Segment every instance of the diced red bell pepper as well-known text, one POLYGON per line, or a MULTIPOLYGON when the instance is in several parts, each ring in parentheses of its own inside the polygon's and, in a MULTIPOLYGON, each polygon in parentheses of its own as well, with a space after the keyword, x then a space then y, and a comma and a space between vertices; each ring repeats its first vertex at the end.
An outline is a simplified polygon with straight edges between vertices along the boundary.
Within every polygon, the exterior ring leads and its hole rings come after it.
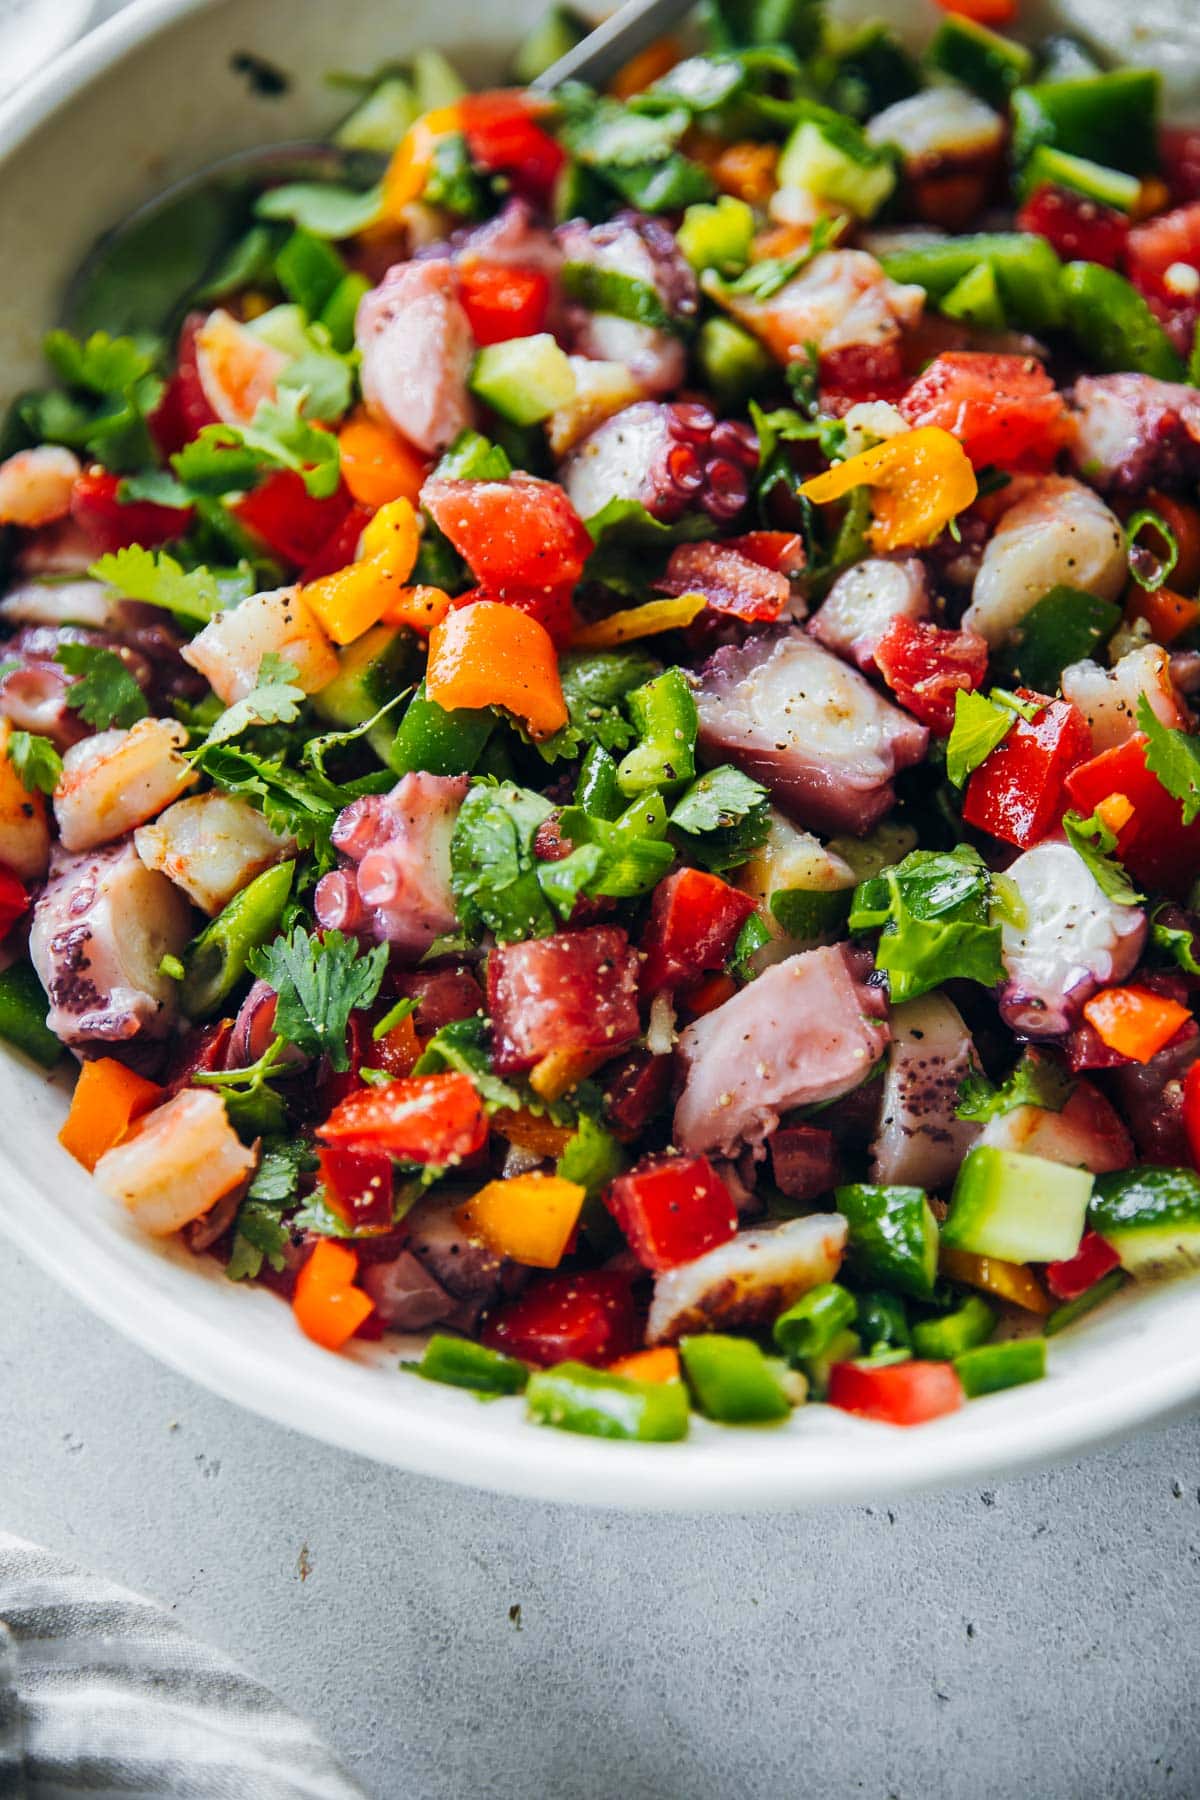
POLYGON ((479 260, 465 265, 459 269, 459 297, 466 312, 476 344, 484 346, 545 332, 551 295, 549 277, 541 270, 479 260))
MULTIPOLYGON (((656 591, 669 595, 701 594, 712 610, 750 622, 771 622, 778 619, 792 594, 787 576, 755 559, 730 543, 701 542, 680 545, 672 551, 665 573, 654 585, 656 591)), ((770 536, 786 537, 790 534, 774 533, 770 536)))
POLYGON ((382 1152, 401 1161, 441 1166, 459 1162, 481 1149, 487 1138, 487 1120, 478 1092, 468 1076, 454 1072, 409 1077, 381 1087, 361 1088, 341 1101, 316 1134, 327 1143, 365 1153, 382 1152))
POLYGON ((831 1370, 828 1397, 829 1404, 855 1414, 894 1425, 910 1427, 959 1410, 966 1400, 958 1375, 950 1363, 913 1360, 905 1363, 873 1368, 851 1362, 835 1364, 831 1370))
POLYGON ((231 508, 238 520, 273 552, 300 567, 318 556, 346 521, 353 505, 344 486, 327 498, 316 499, 307 492, 302 477, 292 470, 278 470, 231 508))
MULTIPOLYGON (((356 1010, 350 1016, 347 1027, 345 1047, 349 1067, 344 1071, 333 1070, 327 1058, 323 1059, 318 1074, 319 1097, 323 1107, 331 1110, 352 1094, 358 1092, 361 1084, 360 1070, 364 1063, 370 1063, 370 1041, 367 1017, 356 1010)), ((261 1022, 273 1036, 274 1007, 267 1021, 265 1014, 261 1022)))
POLYGON ((902 706, 939 736, 948 736, 954 724, 956 692, 977 690, 986 676, 989 652, 986 640, 974 632, 950 629, 896 615, 874 648, 874 661, 879 672, 902 706))
POLYGON ((637 1037, 639 1030, 637 999, 638 960, 622 928, 595 926, 495 948, 488 956, 487 979, 488 1008, 493 1024, 492 1065, 503 1074, 526 1071, 552 1051, 587 1052, 607 1050, 616 1055, 637 1037))
POLYGON ((606 1072, 606 1117, 613 1132, 624 1141, 634 1141, 665 1108, 669 1099, 673 1058, 669 1056, 655 1056, 642 1048, 631 1051, 606 1072))
MULTIPOLYGON (((1092 742, 1085 719, 1072 703, 1062 700, 1047 701, 1031 722, 1019 718, 1006 738, 972 774, 964 796, 963 821, 1023 850, 1037 843, 1059 824, 1066 805, 1064 785, 1071 771, 1087 758, 1092 742)), ((1019 689, 1020 697, 1035 701, 1043 697, 1019 689)))
POLYGON ((1045 1270, 1046 1283, 1053 1295, 1061 1301, 1069 1301, 1080 1296, 1120 1265, 1120 1257, 1114 1248, 1098 1232, 1087 1230, 1074 1256, 1048 1265, 1045 1270))
POLYGON ((1034 357, 953 350, 939 355, 905 393, 898 408, 913 427, 937 426, 957 436, 974 466, 996 465, 1002 468, 1048 469, 1073 432, 1066 404, 1042 364, 1034 357))
POLYGON ((189 530, 194 516, 192 507, 178 508, 145 501, 122 502, 117 498, 122 478, 93 464, 75 480, 70 505, 71 516, 83 532, 97 555, 116 551, 135 544, 147 547, 156 547, 182 536, 189 530))
POLYGON ((666 877, 655 890, 641 944, 643 959, 639 985, 644 999, 694 979, 705 971, 722 968, 729 957, 741 926, 757 906, 752 898, 716 876, 697 869, 683 868, 666 877))
POLYGON ((519 474, 504 482, 434 478, 425 483, 420 499, 441 530, 468 563, 480 584, 495 591, 510 586, 532 590, 575 586, 593 549, 592 539, 563 489, 558 484, 519 474))
POLYGON ((506 174, 516 192, 536 202, 546 202, 551 196, 568 157, 560 144, 536 122, 536 105, 520 90, 493 90, 466 96, 459 104, 462 124, 472 162, 487 171, 506 174))
POLYGON ((202 311, 187 316, 179 336, 175 371, 168 381, 158 407, 147 422, 157 445, 164 457, 176 453, 195 438, 202 429, 219 421, 205 394, 200 377, 195 338, 206 317, 202 311))
POLYGON ((6 865, 0 864, 0 938, 6 936, 13 926, 30 909, 30 897, 23 883, 6 865))
POLYGON ((728 1189, 705 1156, 653 1156, 613 1182, 604 1196, 605 1205, 623 1232, 636 1258, 647 1270, 657 1273, 679 1266, 730 1240, 737 1231, 737 1209, 728 1189))
POLYGON ((594 1365, 608 1363, 641 1347, 642 1333, 628 1274, 603 1270, 575 1275, 557 1274, 531 1282, 520 1297, 490 1312, 479 1334, 484 1345, 539 1366, 550 1366, 569 1359, 594 1365))
POLYGON ((1123 795, 1134 807, 1130 819, 1118 834, 1115 854, 1139 883, 1182 896, 1200 870, 1200 819, 1184 827, 1182 803, 1171 796, 1145 764, 1146 737, 1139 733, 1120 745, 1080 764, 1069 773, 1065 784, 1071 805, 1086 818, 1091 816, 1099 804, 1113 794, 1123 795))
POLYGON ((1165 278, 1174 263, 1200 269, 1200 201, 1177 208, 1135 226, 1129 232, 1127 255, 1128 274, 1136 287, 1148 298, 1179 302, 1165 278))
POLYGON ((356 561, 358 548, 362 534, 374 515, 370 508, 357 503, 351 506, 326 540, 302 566, 300 578, 302 584, 307 584, 338 571, 356 561))
POLYGON ((1044 237, 1064 261, 1088 260, 1116 270, 1121 267, 1129 233, 1129 220, 1125 214, 1066 189, 1046 184, 1037 188, 1017 214, 1017 229, 1044 237))
POLYGON ((852 405, 879 400, 896 402, 905 389, 905 373, 902 349, 896 342, 849 345, 825 353, 820 358, 818 382, 822 410, 841 415, 852 405))
POLYGON ((355 1229, 390 1229, 393 1222, 393 1175, 391 1157, 381 1152, 358 1152, 327 1146, 318 1153, 319 1176, 328 1203, 346 1225, 355 1229))
POLYGON ((484 601, 508 605, 536 619, 546 630, 557 647, 565 647, 570 641, 576 626, 572 597, 573 585, 532 589, 512 584, 506 584, 496 589, 477 587, 453 598, 452 607, 456 609, 484 601))

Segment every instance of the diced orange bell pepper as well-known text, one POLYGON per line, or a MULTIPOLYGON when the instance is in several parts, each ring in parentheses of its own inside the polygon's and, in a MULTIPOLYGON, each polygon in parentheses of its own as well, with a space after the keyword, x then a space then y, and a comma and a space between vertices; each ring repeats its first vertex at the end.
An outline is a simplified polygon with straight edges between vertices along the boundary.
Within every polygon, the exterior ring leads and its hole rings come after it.
POLYGON ((543 1159, 556 1159, 561 1156, 573 1134, 571 1130, 525 1108, 517 1110, 506 1108, 493 1113, 490 1120, 492 1130, 506 1141, 543 1159))
POLYGON ((1200 618, 1200 601, 1188 598, 1164 586, 1151 591, 1135 586, 1128 599, 1126 610, 1129 620, 1143 619, 1149 628, 1151 635, 1157 643, 1166 646, 1192 628, 1200 618))
POLYGON ((1170 998, 1136 986, 1110 987, 1093 996, 1083 1007, 1083 1016, 1108 1048, 1139 1063, 1148 1063, 1192 1016, 1188 1008, 1170 998))
POLYGON ((652 601, 638 607, 622 610, 573 632, 572 647, 594 649, 617 647, 625 643, 689 626, 705 609, 707 602, 703 595, 692 594, 673 598, 652 601))
POLYGON ((1106 797, 1094 810, 1108 830, 1118 836, 1133 816, 1135 809, 1126 795, 1115 791, 1106 797))
POLYGON ((311 1340, 330 1350, 339 1350, 354 1334, 374 1309, 374 1303, 368 1295, 353 1286, 358 1264, 356 1251, 331 1239, 320 1239, 298 1275, 292 1300, 293 1310, 300 1328, 311 1340))
POLYGON ((425 585, 401 586, 393 592, 382 615, 383 622, 391 625, 406 626, 427 634, 444 619, 451 607, 451 597, 440 588, 425 585))
POLYGON ((455 1217, 462 1228, 498 1255, 507 1256, 521 1265, 550 1269, 558 1266, 576 1227, 586 1194, 585 1187, 558 1176, 535 1172, 489 1183, 457 1210, 455 1217))
POLYGON ((679 41, 672 36, 665 36, 654 41, 623 64, 611 81, 609 91, 618 100, 625 101, 642 92, 667 73, 680 61, 683 53, 679 41))
POLYGON ((428 467, 411 446, 390 429, 359 410, 344 424, 338 434, 342 478, 353 498, 361 504, 375 509, 401 497, 415 505, 428 467))
POLYGON ((712 167, 713 176, 720 190, 754 205, 765 205, 775 189, 779 150, 778 145, 754 141, 739 141, 726 146, 717 157, 712 167))
POLYGON ((872 490, 874 517, 867 536, 877 552, 923 546, 933 541, 952 519, 973 501, 978 490, 975 472, 959 441, 939 426, 924 426, 895 436, 851 458, 803 484, 799 493, 819 505, 845 497, 855 488, 866 486, 872 490))
POLYGON ((939 1259, 941 1272, 954 1280, 992 1294, 1025 1310, 1041 1316, 1048 1315, 1054 1304, 1028 1266, 942 1246, 939 1259))
POLYGON ((568 722, 554 645, 546 629, 538 621, 514 607, 495 602, 481 601, 451 611, 431 633, 425 687, 429 699, 448 711, 499 705, 525 722, 535 737, 549 737, 568 722))
POLYGON ((530 1072, 529 1083, 535 1093, 547 1103, 552 1103, 562 1098, 608 1059, 609 1052, 556 1050, 548 1053, 530 1072))
POLYGON ((462 125, 462 110, 458 102, 446 107, 434 109, 419 117, 408 130, 391 158, 383 183, 384 211, 391 220, 402 219, 404 208, 421 196, 432 165, 435 147, 439 139, 460 130, 462 125))
POLYGON ((332 639, 340 645, 352 642, 382 619, 413 569, 419 549, 419 528, 412 502, 400 497, 381 506, 362 534, 359 560, 302 587, 301 595, 332 639))
POLYGON ((623 1378, 653 1384, 661 1384, 681 1378, 679 1351, 669 1345, 634 1353, 608 1365, 608 1372, 623 1378))
POLYGON ((100 1158, 122 1138, 132 1122, 155 1106, 164 1096, 164 1089, 134 1072, 115 1059, 104 1058, 82 1064, 68 1115, 58 1135, 62 1146, 88 1170, 94 1169, 100 1158))

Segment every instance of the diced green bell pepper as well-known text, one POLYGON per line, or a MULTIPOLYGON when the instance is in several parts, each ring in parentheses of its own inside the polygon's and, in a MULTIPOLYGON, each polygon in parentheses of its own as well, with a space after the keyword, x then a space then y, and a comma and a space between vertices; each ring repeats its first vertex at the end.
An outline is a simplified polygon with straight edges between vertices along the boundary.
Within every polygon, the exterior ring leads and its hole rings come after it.
POLYGON ((530 1371, 525 1364, 514 1358, 469 1340, 435 1332, 429 1339, 415 1371, 425 1379, 488 1394, 516 1394, 525 1390, 530 1371))
POLYGON ((1057 1307, 1045 1320, 1044 1331, 1047 1337, 1056 1335, 1095 1308, 1125 1285, 1128 1278, 1122 1269, 1114 1269, 1081 1294, 1057 1307))
POLYGON ((63 1055, 63 1046, 47 1025, 48 1000, 36 973, 28 962, 20 961, 0 973, 0 1036, 45 1068, 53 1068, 63 1055))
POLYGON ((1137 208, 1143 184, 1134 176, 1041 143, 1034 151, 1022 174, 1020 185, 1022 195, 1026 197, 1047 185, 1070 190, 1107 207, 1128 213, 1137 208))
POLYGON ((751 1340, 719 1334, 685 1337, 678 1345, 684 1372, 698 1410, 714 1421, 727 1424, 773 1423, 788 1417, 792 1406, 761 1350, 751 1340))
POLYGON ((763 386, 774 366, 772 358, 756 337, 732 320, 714 315, 703 323, 696 339, 696 359, 703 379, 724 407, 733 408, 740 406, 763 386))
POLYGON ((936 1283, 939 1239, 937 1222, 924 1191, 918 1187, 851 1184, 835 1190, 836 1209, 848 1220, 848 1260, 864 1280, 924 1300, 931 1298, 936 1283))
POLYGON ((1200 1176, 1188 1168, 1141 1167, 1098 1176, 1087 1222, 1111 1244, 1127 1273, 1140 1280, 1167 1276, 1200 1266, 1200 1176))
POLYGON ((673 666, 627 695, 626 705, 641 740, 624 757, 616 773, 622 793, 633 797, 646 790, 675 787, 696 776, 695 744, 698 732, 698 716, 694 697, 683 671, 673 666))
POLYGON ((1156 70, 1125 68, 1097 76, 1038 83, 1017 89, 1012 96, 1013 163, 1020 168, 1041 143, 1104 165, 1112 165, 1138 176, 1152 172, 1158 167, 1158 114, 1161 80, 1156 70))
POLYGON ((1106 371, 1135 371, 1170 381, 1184 381, 1186 367, 1143 297, 1123 275, 1092 262, 1073 262, 1063 272, 1061 284, 1066 324, 1091 361, 1106 371))
POLYGON ((793 1362, 820 1356, 839 1333, 854 1322, 857 1310, 854 1296, 836 1283, 824 1283, 813 1288, 775 1320, 772 1333, 774 1344, 793 1362))
POLYGON ((528 1416, 536 1423, 588 1436, 629 1441, 677 1441, 687 1436, 689 1420, 688 1396, 683 1382, 676 1380, 655 1384, 631 1380, 575 1362, 567 1362, 531 1373, 525 1392, 528 1416))
POLYGON ((490 708, 445 710, 428 698, 422 681, 406 709, 388 756, 388 764, 398 776, 417 770, 445 777, 473 772, 496 725, 495 715, 490 708))
POLYGON ((1034 56, 1027 47, 968 18, 952 14, 941 22, 924 55, 929 67, 970 89, 998 110, 1004 110, 1014 89, 1027 80, 1033 71, 1034 56))
POLYGON ((277 932, 290 894, 296 865, 288 860, 263 871, 238 893, 193 941, 185 957, 186 972, 180 988, 180 1004, 190 1018, 204 1018, 215 1012, 246 972, 250 953, 268 942, 277 932))
POLYGON ((1063 319, 1060 260, 1046 239, 1036 234, 1014 232, 967 234, 890 252, 881 259, 886 272, 896 281, 923 286, 934 301, 939 302, 981 262, 992 267, 1009 324, 1035 332, 1059 328, 1063 319))
POLYGON ((1117 603, 1059 584, 1038 600, 1016 628, 1015 642, 999 649, 993 667, 993 677, 1006 686, 1022 685, 1042 694, 1057 692, 1063 670, 1072 663, 1095 656, 1100 647, 1113 635, 1122 614, 1117 603))
POLYGON ((788 888, 774 891, 768 899, 771 913, 787 936, 800 940, 815 942, 831 933, 841 932, 848 920, 853 890, 849 888, 839 889, 818 889, 788 888))
POLYGON ((942 1241, 947 1247, 1018 1264, 1065 1260, 1074 1255, 1082 1237, 1094 1178, 1088 1171, 1033 1156, 981 1144, 970 1151, 960 1167, 948 1216, 942 1228, 942 1241))
POLYGON ((986 1342, 996 1327, 996 1312, 980 1296, 972 1295, 955 1311, 938 1318, 918 1322, 912 1329, 913 1350, 918 1357, 933 1360, 953 1360, 966 1351, 986 1342))
POLYGON ((1046 1374, 1046 1338, 1038 1336, 971 1348, 954 1358, 953 1365, 968 1398, 975 1398, 1040 1379, 1046 1374))
POLYGON ((611 755, 599 744, 592 744, 581 764, 575 795, 575 804, 590 816, 609 822, 615 821, 625 809, 626 802, 617 783, 617 766, 611 755))
POLYGON ((989 263, 981 262, 973 268, 945 295, 940 304, 940 310, 946 316, 987 329, 1003 329, 1006 323, 1003 305, 994 269, 989 263))

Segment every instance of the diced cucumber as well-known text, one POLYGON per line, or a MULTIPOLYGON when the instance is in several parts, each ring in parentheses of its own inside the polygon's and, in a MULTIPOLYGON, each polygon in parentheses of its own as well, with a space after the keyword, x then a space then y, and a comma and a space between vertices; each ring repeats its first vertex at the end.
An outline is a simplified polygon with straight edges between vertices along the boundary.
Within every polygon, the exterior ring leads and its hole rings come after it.
POLYGON ((409 682, 419 659, 417 641, 412 632, 378 624, 338 653, 339 673, 311 699, 318 716, 341 729, 350 729, 370 719, 409 682))
POLYGON ((693 269, 699 272, 712 267, 725 274, 737 274, 746 267, 755 230, 755 218, 752 208, 744 201, 729 195, 722 195, 713 203, 701 202, 688 207, 676 234, 678 246, 693 269))
POLYGON ((398 75, 385 78, 338 127, 334 134, 334 142, 344 149, 367 151, 386 155, 395 149, 417 117, 417 104, 410 84, 398 75))
POLYGON ((937 303, 982 261, 992 267, 1009 324, 1036 332, 1061 326, 1064 311, 1061 291, 1062 263, 1047 240, 1038 235, 1015 232, 966 234, 891 252, 882 258, 884 269, 896 282, 920 284, 937 303))
POLYGON ((988 329, 1004 329, 1006 322, 1004 310, 994 269, 986 261, 975 265, 950 291, 940 303, 940 310, 945 316, 988 329))
POLYGON ((682 1365, 695 1405, 706 1417, 724 1424, 774 1423, 789 1416, 791 1403, 759 1347, 749 1339, 716 1334, 682 1338, 679 1349, 682 1365))
POLYGON ((1112 164, 1136 176, 1155 171, 1158 161, 1158 114, 1161 80, 1157 70, 1126 68, 1097 76, 1038 83, 1016 89, 1012 96, 1013 165, 1021 168, 1041 143, 1105 165, 1112 164))
POLYGON ((852 1267, 865 1281, 924 1300, 932 1297, 937 1277, 939 1238, 937 1222, 924 1191, 917 1187, 856 1184, 839 1187, 835 1193, 836 1208, 849 1222, 848 1255, 852 1267))
POLYGON ((854 1360, 860 1356, 864 1345, 861 1339, 854 1331, 847 1329, 837 1335, 823 1352, 815 1358, 806 1359, 801 1366, 808 1382, 811 1395, 815 1399, 823 1399, 828 1391, 831 1369, 837 1363, 854 1360))
POLYGON ((737 408, 762 387, 774 368, 773 360, 757 338, 731 320, 717 316, 704 321, 696 339, 696 356, 701 376, 724 408, 737 408))
POLYGON ((999 110, 1006 108, 1011 91, 1030 78, 1034 66, 1033 53, 1025 46, 963 16, 951 15, 942 22, 926 50, 926 61, 929 67, 970 89, 999 110))
POLYGON ((1044 1336, 1022 1339, 1015 1339, 996 1345, 984 1345, 968 1350, 954 1358, 954 1366, 967 1397, 971 1399, 1043 1378, 1046 1371, 1046 1342, 1044 1336))
POLYGON ((896 184, 896 164, 887 152, 872 146, 854 122, 828 109, 814 106, 810 117, 801 118, 784 146, 777 169, 777 184, 782 189, 797 189, 845 208, 861 219, 870 219, 893 192, 896 184))
POLYGON ((550 8, 524 38, 513 57, 510 67, 513 80, 520 85, 529 85, 583 39, 590 28, 587 22, 569 6, 555 4, 550 8))
POLYGON ((428 48, 417 52, 412 64, 412 77, 418 114, 450 106, 465 97, 467 89, 454 67, 443 54, 435 49, 428 48))
POLYGON ((988 1146, 976 1146, 965 1158, 956 1181, 949 1215, 942 1229, 942 1241, 949 1247, 1018 1264, 1067 1260, 1075 1254, 1082 1237, 1094 1179, 1089 1172, 1042 1158, 988 1146))
POLYGON ((568 357, 549 332, 485 346, 476 357, 470 381, 471 390, 505 418, 519 426, 537 424, 574 399, 576 387, 575 376, 568 357))
POLYGON ((1200 1176, 1190 1170, 1179 1168, 1142 1167, 1099 1176, 1089 1212, 1089 1223, 1109 1242, 1120 1257, 1122 1269, 1139 1280, 1163 1278, 1200 1266, 1200 1176))
POLYGON ((1021 178, 1021 193, 1027 196, 1043 185, 1051 185, 1078 193, 1102 205, 1124 212, 1131 212, 1138 204, 1143 185, 1137 177, 1044 144, 1039 144, 1027 162, 1021 178))

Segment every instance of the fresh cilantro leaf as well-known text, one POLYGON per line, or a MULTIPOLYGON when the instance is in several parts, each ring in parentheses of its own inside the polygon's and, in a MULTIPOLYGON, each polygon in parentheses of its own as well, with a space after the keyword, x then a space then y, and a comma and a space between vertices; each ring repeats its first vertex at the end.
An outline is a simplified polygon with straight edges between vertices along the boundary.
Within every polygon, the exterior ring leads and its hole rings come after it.
POLYGON ((627 807, 615 821, 609 821, 576 805, 563 810, 558 823, 563 836, 575 846, 571 855, 559 862, 539 865, 538 880, 564 918, 569 917, 573 900, 579 893, 612 898, 633 898, 651 891, 675 863, 675 848, 665 840, 666 814, 661 795, 649 792, 627 807))
POLYGON ((305 394, 283 386, 278 400, 262 399, 250 424, 242 426, 219 424, 204 427, 195 440, 172 458, 172 466, 180 480, 198 492, 215 495, 253 487, 266 466, 284 468, 301 475, 308 493, 314 498, 329 498, 337 489, 340 478, 340 455, 336 435, 309 421, 304 412, 305 394))
POLYGON ((193 1076, 192 1085, 215 1089, 220 1094, 231 1122, 245 1141, 283 1134, 287 1122, 284 1101, 270 1083, 285 1071, 283 1037, 276 1035, 258 1060, 243 1070, 201 1071, 193 1076))
POLYGON ((732 953, 726 965, 726 973, 739 982, 745 984, 753 978, 754 971, 751 965, 755 955, 771 938, 771 930, 759 912, 754 912, 746 918, 735 941, 732 953))
POLYGON ((300 850, 315 852, 314 874, 324 873, 335 861, 329 838, 337 815, 346 801, 341 790, 311 772, 291 769, 279 758, 261 757, 246 749, 225 744, 203 748, 194 764, 219 788, 246 798, 258 807, 274 830, 295 839, 300 850))
POLYGON ((53 331, 44 342, 45 355, 62 379, 79 395, 89 396, 86 404, 73 396, 48 394, 26 396, 20 407, 21 415, 36 437, 85 450, 111 470, 134 470, 154 461, 155 451, 146 421, 160 401, 164 385, 153 369, 159 346, 98 331, 82 342, 64 331, 53 331))
POLYGON ((732 765, 722 765, 703 774, 688 787, 670 815, 670 823, 679 830, 694 834, 725 830, 744 820, 769 800, 769 792, 764 786, 732 765))
POLYGON ((1075 1082, 1052 1057, 1041 1051, 1029 1048, 999 1086, 995 1086, 981 1070, 972 1070, 960 1083, 956 1118, 984 1124, 1026 1105, 1057 1113, 1062 1111, 1075 1088, 1075 1082))
POLYGON ((212 726, 205 741, 205 748, 231 740, 252 727, 270 724, 293 724, 306 698, 305 691, 294 683, 299 670, 273 652, 267 652, 260 662, 255 688, 246 696, 226 709, 212 726))
POLYGON ((1137 905, 1145 896, 1134 888, 1125 870, 1112 854, 1118 838, 1097 813, 1086 819, 1076 812, 1068 810, 1063 819, 1063 828, 1068 841, 1083 861, 1104 895, 1122 905, 1137 905))
POLYGON ((990 697, 993 702, 1005 708, 1025 722, 1032 722, 1042 709, 1042 702, 1035 700, 1024 700, 1018 694, 1000 687, 995 687, 991 690, 990 697))
POLYGON ((379 217, 383 202, 381 185, 361 192, 332 184, 298 182, 269 189, 258 198, 255 209, 257 217, 270 220, 288 220, 319 238, 337 240, 354 237, 379 217))
POLYGON ((157 552, 135 545, 101 557, 88 571, 92 577, 112 587, 125 597, 160 607, 192 623, 205 624, 229 603, 222 593, 218 580, 206 567, 185 571, 178 561, 165 552, 157 552))
POLYGON ((65 643, 56 652, 56 659, 68 673, 78 677, 66 691, 66 704, 96 730, 101 731, 114 727, 127 728, 149 715, 149 708, 140 687, 118 654, 104 647, 82 643, 65 643))
POLYGON ((155 352, 131 337, 113 337, 102 331, 95 332, 83 342, 62 329, 49 332, 43 343, 44 353, 58 375, 68 386, 82 388, 100 397, 123 394, 154 371, 155 352))
POLYGON ((503 943, 550 934, 557 924, 538 882, 538 865, 532 850, 537 830, 554 808, 541 794, 514 785, 484 780, 474 782, 459 812, 451 840, 451 883, 461 924, 474 936, 487 927, 503 943))
POLYGON ((970 978, 986 986, 996 986, 1005 976, 1000 954, 1001 930, 990 918, 990 874, 978 853, 964 844, 949 852, 912 851, 902 862, 863 883, 854 891, 849 924, 854 933, 881 927, 875 963, 887 973, 893 1003, 913 999, 951 978, 970 978))
POLYGON ((584 523, 596 547, 587 563, 587 578, 641 599, 652 572, 661 569, 674 545, 711 537, 717 527, 702 513, 687 513, 671 524, 656 519, 639 501, 615 497, 584 523))
POLYGON ((265 1259, 276 1272, 283 1271, 290 1233, 278 1209, 260 1201, 246 1199, 240 1205, 236 1216, 234 1237, 226 1270, 229 1279, 235 1281, 257 1279, 265 1259))
POLYGON ((568 652, 560 661, 560 675, 570 723, 539 747, 548 760, 563 756, 577 757, 586 746, 596 743, 609 752, 625 750, 637 735, 620 705, 626 695, 658 673, 662 665, 635 645, 624 651, 568 652))
POLYGON ((1186 915, 1182 915, 1168 902, 1159 906, 1151 916, 1151 933, 1154 944, 1169 955, 1182 970, 1189 974, 1200 976, 1200 962, 1196 958, 1197 934, 1186 921, 1186 915), (1169 923, 1166 915, 1174 913, 1186 922, 1176 924, 1169 923))
POLYGON ((1100 646, 1110 638, 1120 619, 1120 608, 1116 603, 1060 583, 1042 596, 1021 620, 1010 643, 1002 647, 993 659, 993 672, 1008 683, 1016 683, 1046 695, 1059 691, 1063 670, 1072 663, 1097 656, 1100 646))
POLYGON ((247 1198, 284 1207, 297 1196, 300 1175, 316 1168, 316 1157, 302 1140, 288 1137, 280 1137, 264 1141, 259 1166, 247 1191, 247 1198))
POLYGON ((251 490, 258 484, 268 466, 257 452, 246 445, 236 427, 212 424, 203 428, 195 438, 171 458, 171 464, 179 481, 190 494, 215 498, 231 493, 251 490))
POLYGON ((252 952, 248 960, 252 972, 268 982, 277 993, 275 1028, 284 1040, 310 1055, 326 1054, 334 1071, 345 1072, 349 1067, 346 1037, 350 1013, 370 1005, 378 992, 388 960, 387 946, 380 944, 361 956, 357 942, 334 930, 319 938, 297 924, 290 938, 281 935, 271 944, 252 952))
POLYGON ((1164 726, 1155 713, 1145 693, 1138 697, 1137 716, 1139 729, 1147 735, 1146 765, 1170 795, 1183 803, 1182 823, 1189 826, 1200 813, 1200 740, 1182 731, 1164 726))
POLYGON ((448 1070, 468 1075, 475 1085, 486 1108, 490 1111, 501 1109, 520 1109, 524 1099, 516 1089, 493 1073, 486 1045, 487 1029, 482 1019, 470 1018, 453 1022, 443 1027, 431 1037, 414 1068, 414 1074, 436 1073, 448 1070))
POLYGON ((62 759, 52 741, 47 737, 23 731, 13 731, 9 738, 7 748, 8 759, 15 769, 22 784, 28 792, 54 793, 62 774, 62 759))
POLYGON ((1010 710, 975 692, 960 688, 956 694, 953 726, 946 747, 946 771, 948 780, 957 788, 961 788, 968 777, 1007 736, 1014 723, 1014 715, 1010 710))
POLYGON ((117 494, 118 503, 123 504, 143 501, 168 507, 183 508, 190 505, 193 497, 191 491, 166 469, 150 469, 125 477, 120 483, 117 494))
POLYGON ((305 419, 330 422, 338 420, 350 407, 354 392, 355 370, 353 358, 334 349, 327 329, 318 321, 308 326, 303 333, 307 348, 288 363, 279 376, 278 387, 281 391, 295 390, 301 397, 301 412, 305 419))

